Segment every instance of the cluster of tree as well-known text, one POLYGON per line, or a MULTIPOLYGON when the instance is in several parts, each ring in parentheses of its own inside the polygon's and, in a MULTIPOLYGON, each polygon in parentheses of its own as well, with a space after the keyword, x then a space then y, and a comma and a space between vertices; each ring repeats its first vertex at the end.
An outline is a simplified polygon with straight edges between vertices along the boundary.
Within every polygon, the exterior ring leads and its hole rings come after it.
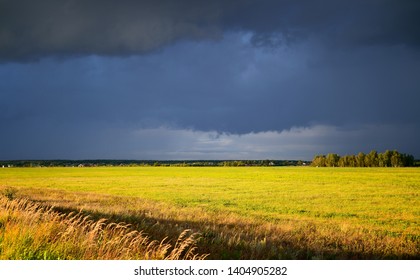
POLYGON ((415 165, 414 157, 408 154, 400 153, 396 150, 392 151, 387 150, 382 153, 378 153, 374 150, 369 153, 365 154, 361 152, 356 155, 350 155, 340 156, 336 154, 331 153, 326 155, 318 155, 314 157, 311 164, 312 166, 321 167, 407 167, 415 165))

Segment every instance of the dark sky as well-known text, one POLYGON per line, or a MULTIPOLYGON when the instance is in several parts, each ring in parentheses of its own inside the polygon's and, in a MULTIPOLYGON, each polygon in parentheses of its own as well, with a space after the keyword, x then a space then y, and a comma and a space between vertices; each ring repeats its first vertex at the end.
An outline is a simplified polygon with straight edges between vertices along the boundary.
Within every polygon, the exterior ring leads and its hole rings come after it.
POLYGON ((311 159, 315 154, 332 152, 344 154, 394 149, 420 157, 420 16, 420 0, 315 1, 311 0, 259 1, 255 0, 209 1, 187 0, 176 1, 44 0, 0 0, 0 159, 311 159))

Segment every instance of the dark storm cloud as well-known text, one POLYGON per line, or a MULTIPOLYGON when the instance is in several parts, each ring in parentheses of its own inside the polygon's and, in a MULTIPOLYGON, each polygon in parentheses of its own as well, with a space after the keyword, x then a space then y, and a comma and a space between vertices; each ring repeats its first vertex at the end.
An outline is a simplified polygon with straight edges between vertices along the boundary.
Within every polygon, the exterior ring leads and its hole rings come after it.
POLYGON ((50 0, 40 1, 0 1, 0 43, 1 57, 5 60, 11 60, 32 59, 52 55, 87 55, 91 54, 108 55, 128 55, 148 52, 157 49, 178 39, 198 39, 217 36, 213 25, 217 10, 213 8, 211 3, 204 2, 190 6, 189 1, 184 2, 170 1, 112 1, 108 0, 92 1, 60 1, 50 0))
POLYGON ((420 16, 420 2, 414 1, 371 0, 367 1, 312 1, 308 0, 298 1, 287 0, 281 1, 191 1, 151 0, 147 1, 75 0, 62 1, 48 0, 41 1, 23 0, 14 1, 0 0, 0 59, 4 61, 24 61, 52 55, 70 56, 91 54, 121 56, 145 53, 156 50, 180 40, 220 39, 226 31, 240 30, 254 32, 253 43, 257 46, 273 46, 315 36, 330 44, 346 46, 350 45, 403 44, 418 47, 420 42, 420 16))
POLYGON ((31 118, 37 116, 58 121, 82 122, 86 120, 113 122, 119 122, 125 126, 153 127, 167 125, 204 131, 215 131, 241 134, 271 130, 280 131, 296 126, 308 126, 316 124, 342 125, 352 123, 420 123, 416 107, 420 102, 420 96, 416 93, 420 86, 420 79, 416 78, 420 70, 420 54, 408 52, 404 47, 363 49, 356 52, 329 52, 327 56, 320 54, 309 45, 299 50, 280 48, 274 52, 261 51, 250 46, 241 34, 226 35, 225 41, 217 43, 181 43, 158 54, 120 59, 91 56, 59 62, 53 59, 45 59, 35 64, 11 64, 0 69, 0 77, 4 81, 0 86, 0 116, 4 122, 31 118))

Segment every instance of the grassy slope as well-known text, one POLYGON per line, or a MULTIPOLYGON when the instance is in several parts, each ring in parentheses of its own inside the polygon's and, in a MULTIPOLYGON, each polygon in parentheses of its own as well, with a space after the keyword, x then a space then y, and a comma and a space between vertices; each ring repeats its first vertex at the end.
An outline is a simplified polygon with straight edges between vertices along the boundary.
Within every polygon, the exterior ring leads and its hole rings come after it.
POLYGON ((73 209, 84 209, 96 215, 119 219, 144 226, 151 234, 175 236, 183 229, 190 228, 204 233, 203 251, 210 252, 214 258, 369 258, 418 257, 420 229, 420 170, 411 168, 397 169, 357 168, 198 168, 152 167, 119 168, 62 168, 0 169, 0 186, 13 186, 19 188, 19 193, 30 198, 73 209))

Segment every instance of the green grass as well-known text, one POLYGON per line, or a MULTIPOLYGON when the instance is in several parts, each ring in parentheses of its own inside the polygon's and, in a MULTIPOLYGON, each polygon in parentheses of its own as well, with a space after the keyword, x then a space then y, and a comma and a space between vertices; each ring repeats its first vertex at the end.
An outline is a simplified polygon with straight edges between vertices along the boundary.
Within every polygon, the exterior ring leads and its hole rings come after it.
POLYGON ((156 235, 176 236, 182 229, 190 228, 204 234, 202 246, 203 253, 210 252, 210 258, 413 258, 419 258, 420 222, 420 168, 368 168, 248 167, 238 168, 216 167, 202 168, 190 167, 105 167, 101 168, 5 168, 0 170, 0 188, 15 187, 18 191, 16 195, 66 208, 84 209, 92 214, 117 219, 144 226, 146 231, 156 235), (160 225, 156 227, 156 221, 160 221, 160 225))

